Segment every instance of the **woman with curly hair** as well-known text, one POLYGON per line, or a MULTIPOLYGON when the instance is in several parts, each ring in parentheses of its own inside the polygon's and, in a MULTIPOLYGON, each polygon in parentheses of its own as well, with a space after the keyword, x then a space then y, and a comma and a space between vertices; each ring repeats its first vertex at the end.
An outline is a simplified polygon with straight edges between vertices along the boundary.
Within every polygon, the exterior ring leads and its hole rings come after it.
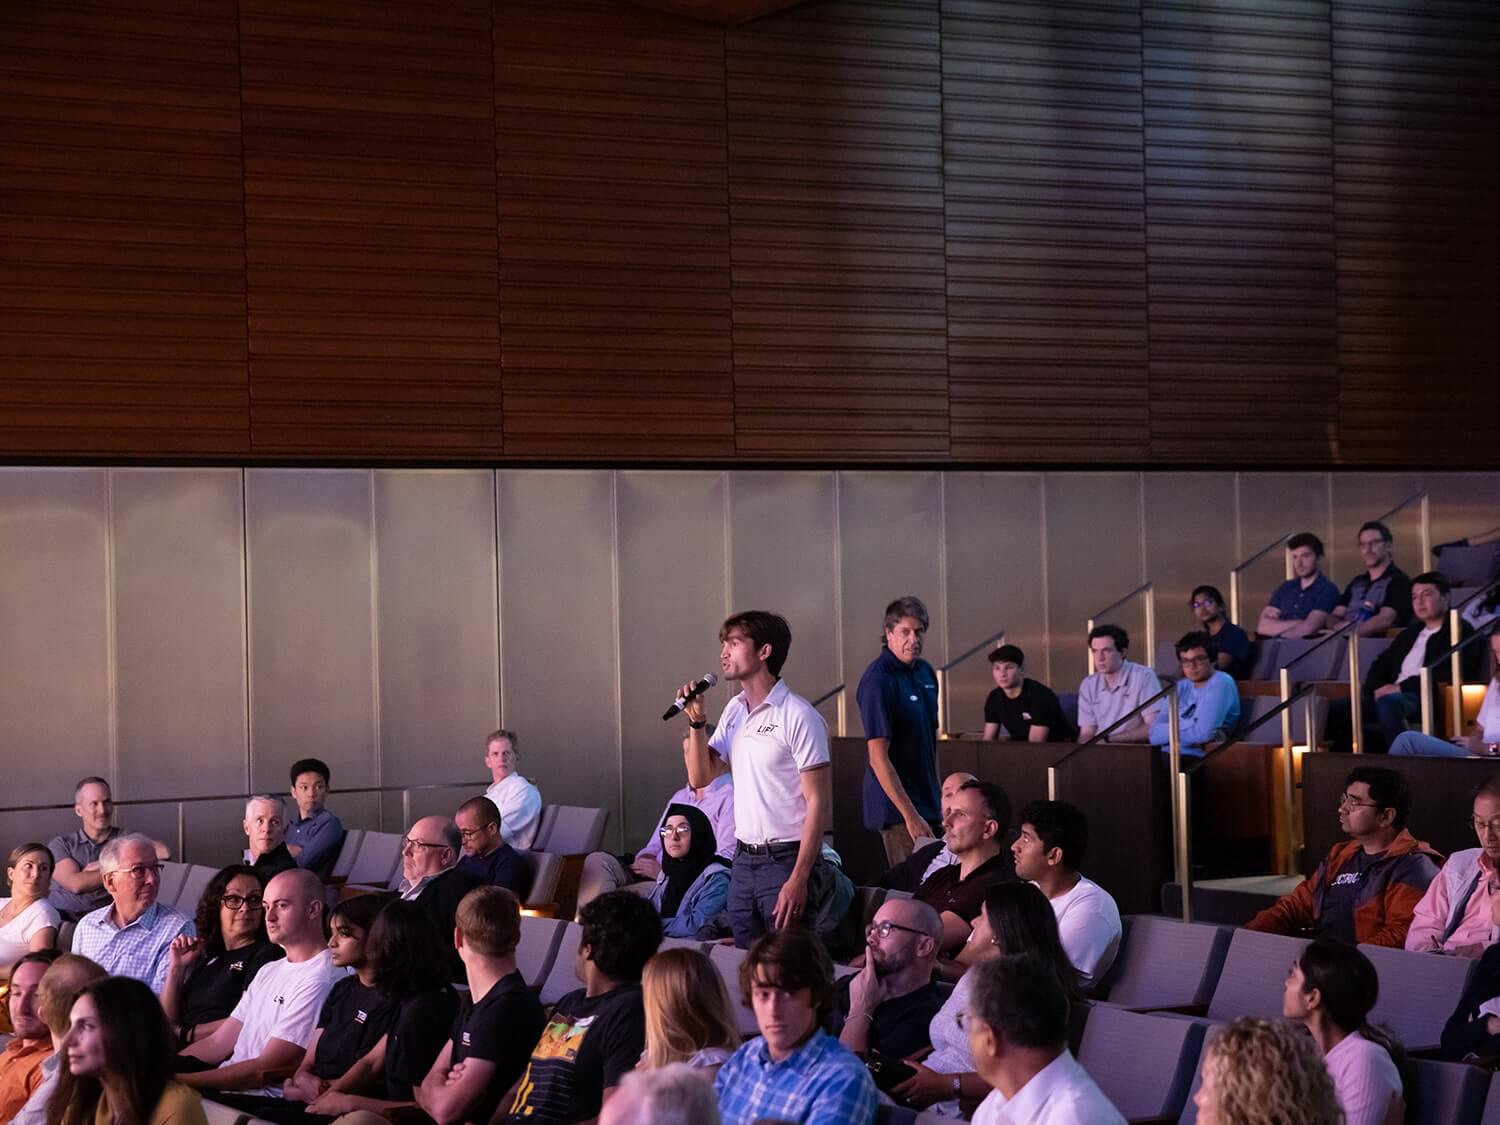
POLYGON ((1212 1032, 1203 1059, 1200 1090, 1194 1095, 1199 1125, 1340 1125, 1344 1119, 1333 1084, 1315 1043, 1301 1028, 1291 1022, 1242 1018, 1212 1032))

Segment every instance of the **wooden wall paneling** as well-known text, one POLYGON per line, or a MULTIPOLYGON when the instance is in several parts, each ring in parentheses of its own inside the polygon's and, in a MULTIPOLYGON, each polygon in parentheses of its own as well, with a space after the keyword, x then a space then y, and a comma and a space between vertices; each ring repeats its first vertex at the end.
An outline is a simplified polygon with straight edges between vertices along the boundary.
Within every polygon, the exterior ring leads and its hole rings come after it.
POLYGON ((1500 284, 1494 266, 1500 251, 1500 224, 1495 223, 1494 188, 1500 169, 1494 129, 1500 102, 1500 9, 1483 1, 1393 5, 1363 0, 1334 0, 1332 18, 1336 174, 1335 219, 1338 238, 1338 454, 1345 462, 1394 464, 1475 463, 1476 445, 1459 419, 1493 417, 1500 404, 1500 284))
POLYGON ((498 299, 489 7, 480 0, 419 7, 348 2, 310 6, 290 0, 243 0, 241 10, 253 444, 256 455, 489 457, 501 453, 498 299))
POLYGON ((230 0, 131 0, 125 3, 0 4, 0 376, 0 446, 12 453, 216 454, 242 452, 247 434, 243 223, 234 3, 230 0))
POLYGON ((937 0, 817 4, 731 30, 726 39, 734 304, 735 450, 744 457, 859 458, 944 457, 949 451, 945 323, 939 14, 937 0))
POLYGON ((1150 313, 1152 458, 1178 462, 1203 459, 1292 463, 1326 459, 1334 453, 1330 420, 1336 391, 1333 308, 1331 69, 1327 0, 1148 0, 1142 5, 1150 313))
POLYGON ((733 450, 722 30, 601 0, 529 0, 495 5, 494 46, 507 454, 536 458, 727 457, 733 450))
POLYGON ((943 127, 952 448, 955 457, 1094 461, 1142 459, 1148 452, 1146 309, 1139 5, 1133 2, 996 4, 986 0, 943 0, 943 127))

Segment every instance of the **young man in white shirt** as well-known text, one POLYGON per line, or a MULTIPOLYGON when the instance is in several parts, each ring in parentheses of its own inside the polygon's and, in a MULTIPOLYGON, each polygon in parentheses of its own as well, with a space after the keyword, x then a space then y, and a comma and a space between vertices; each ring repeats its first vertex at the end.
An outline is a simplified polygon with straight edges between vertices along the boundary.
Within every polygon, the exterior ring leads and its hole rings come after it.
POLYGON ((534 843, 542 807, 542 801, 538 789, 518 772, 519 753, 517 736, 514 732, 501 728, 487 736, 485 762, 491 773, 492 781, 485 794, 495 804, 501 815, 501 835, 506 843, 519 850, 530 849, 534 843))
POLYGON ((803 925, 826 935, 842 921, 854 894, 849 880, 820 854, 831 811, 831 770, 826 724, 814 708, 779 679, 791 642, 790 627, 781 616, 754 609, 731 616, 719 630, 723 678, 740 683, 742 690, 726 705, 711 740, 707 736, 704 703, 687 683, 680 690, 689 727, 686 757, 689 784, 698 789, 712 782, 714 754, 728 761, 733 776, 736 843, 727 911, 737 947, 746 948, 766 929, 803 925))
POLYGON ((1116 956, 1123 932, 1117 904, 1105 890, 1081 875, 1080 868, 1086 854, 1088 835, 1086 816, 1072 804, 1060 801, 1035 801, 1024 807, 1020 815, 1020 832, 1012 847, 1017 877, 1035 883, 1047 897, 1056 914, 1061 944, 1079 975, 1081 985, 1086 991, 1102 979, 1116 956))
MULTIPOLYGON (((1078 742, 1085 742, 1123 718, 1161 690, 1160 679, 1153 670, 1125 659, 1129 643, 1128 633, 1117 625, 1103 624, 1090 631, 1087 639, 1096 670, 1080 683, 1078 695, 1078 742)), ((1124 726, 1109 733, 1103 741, 1117 743, 1144 743, 1149 741, 1149 729, 1158 707, 1138 715, 1124 726)))

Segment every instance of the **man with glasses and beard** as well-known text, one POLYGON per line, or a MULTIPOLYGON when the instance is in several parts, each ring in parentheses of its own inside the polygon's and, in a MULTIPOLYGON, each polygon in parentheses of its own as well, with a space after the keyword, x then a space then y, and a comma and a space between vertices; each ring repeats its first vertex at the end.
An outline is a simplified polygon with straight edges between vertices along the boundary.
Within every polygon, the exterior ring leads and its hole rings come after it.
POLYGON ((944 1002, 933 977, 943 926, 934 908, 917 900, 895 899, 883 903, 866 930, 867 955, 861 972, 834 983, 831 1024, 844 1045, 862 1057, 874 1054, 900 1060, 928 1047, 928 1025, 944 1002))

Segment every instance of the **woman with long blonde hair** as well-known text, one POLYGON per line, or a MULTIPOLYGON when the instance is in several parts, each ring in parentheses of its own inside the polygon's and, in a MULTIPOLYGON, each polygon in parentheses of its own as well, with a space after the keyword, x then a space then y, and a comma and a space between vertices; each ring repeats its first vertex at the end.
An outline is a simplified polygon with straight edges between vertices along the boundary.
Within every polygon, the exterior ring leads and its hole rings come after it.
POLYGON ((647 961, 641 978, 646 1027, 646 1045, 638 1068, 651 1069, 682 1061, 702 1071, 710 1081, 719 1067, 740 1045, 732 1005, 722 977, 706 955, 694 948, 666 948, 647 961))

